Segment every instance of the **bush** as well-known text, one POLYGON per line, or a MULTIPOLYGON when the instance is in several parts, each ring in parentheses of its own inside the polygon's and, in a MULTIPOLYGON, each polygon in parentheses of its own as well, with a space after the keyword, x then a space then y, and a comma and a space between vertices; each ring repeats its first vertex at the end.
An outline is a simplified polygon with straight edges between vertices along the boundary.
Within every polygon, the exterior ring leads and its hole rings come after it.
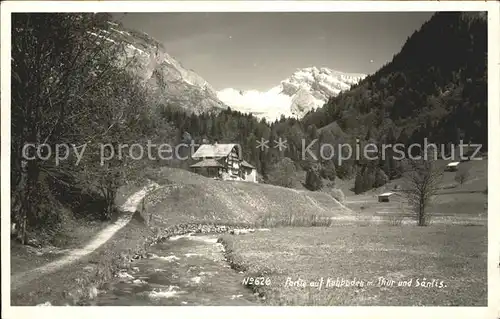
POLYGON ((268 183, 275 185, 289 188, 293 187, 294 181, 294 177, 296 172, 296 168, 294 163, 289 157, 285 157, 276 164, 268 175, 268 183))
POLYGON ((375 187, 379 187, 385 185, 389 180, 388 176, 385 173, 382 169, 377 169, 376 173, 375 174, 375 182, 373 186, 375 187))
POLYGON ((330 161, 326 161, 321 164, 320 175, 322 178, 327 179, 331 181, 334 181, 336 177, 336 172, 335 165, 330 161))
POLYGON ((354 171, 352 163, 345 161, 340 165, 337 165, 336 168, 336 176, 342 179, 347 179, 351 177, 352 177, 354 171))
POLYGON ((372 189, 375 184, 375 175, 371 169, 366 167, 365 167, 359 171, 358 172, 356 176, 355 182, 354 189, 355 194, 359 194, 369 190, 372 189))
POLYGON ((323 182, 319 173, 317 169, 312 168, 307 171, 305 185, 306 188, 312 191, 316 191, 321 189, 323 186, 323 182))

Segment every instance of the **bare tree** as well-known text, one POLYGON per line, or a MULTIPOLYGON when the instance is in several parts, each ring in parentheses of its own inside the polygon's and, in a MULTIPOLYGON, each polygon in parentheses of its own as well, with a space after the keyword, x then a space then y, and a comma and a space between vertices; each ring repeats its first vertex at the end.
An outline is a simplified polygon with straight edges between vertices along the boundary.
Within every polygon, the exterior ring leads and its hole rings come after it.
POLYGON ((417 222, 419 226, 425 226, 428 222, 428 208, 431 203, 433 198, 437 193, 442 176, 442 170, 435 166, 435 161, 421 159, 419 160, 410 160, 409 159, 404 179, 406 184, 403 193, 408 201, 408 203, 413 209, 416 215, 417 222))

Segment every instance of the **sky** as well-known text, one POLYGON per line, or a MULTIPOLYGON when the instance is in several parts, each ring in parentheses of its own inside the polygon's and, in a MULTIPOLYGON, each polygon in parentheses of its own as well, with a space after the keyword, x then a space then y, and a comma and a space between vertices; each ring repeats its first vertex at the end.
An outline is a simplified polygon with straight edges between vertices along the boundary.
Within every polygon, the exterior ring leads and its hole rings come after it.
POLYGON ((393 55, 399 52, 407 38, 432 16, 432 12, 298 12, 294 13, 278 12, 268 13, 264 12, 244 13, 240 12, 208 13, 120 13, 114 14, 114 18, 120 21, 127 27, 145 32, 163 44, 169 54, 179 61, 183 66, 196 72, 218 90, 230 87, 241 90, 267 90, 277 85, 298 69, 312 66, 325 67, 344 72, 370 74, 377 70, 392 59, 393 55))

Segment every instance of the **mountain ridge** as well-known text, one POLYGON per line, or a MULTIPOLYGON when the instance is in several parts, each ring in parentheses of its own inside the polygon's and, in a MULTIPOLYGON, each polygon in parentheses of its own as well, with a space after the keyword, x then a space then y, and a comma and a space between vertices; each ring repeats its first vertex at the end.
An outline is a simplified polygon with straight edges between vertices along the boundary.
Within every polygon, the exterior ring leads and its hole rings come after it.
POLYGON ((191 69, 184 67, 182 63, 169 54, 164 45, 144 32, 126 28, 122 25, 113 21, 108 21, 108 28, 100 30, 99 34, 95 33, 91 34, 108 42, 119 43, 124 46, 124 50, 121 63, 126 63, 133 60, 129 67, 132 72, 146 82, 151 90, 164 105, 172 105, 189 113, 200 114, 204 112, 218 111, 229 107, 218 99, 215 89, 202 77, 191 69))
POLYGON ((274 120, 278 119, 282 116, 289 117, 301 118, 308 112, 314 109, 321 107, 327 102, 329 98, 337 95, 341 92, 350 89, 350 87, 366 77, 366 74, 343 72, 324 67, 319 67, 312 67, 298 68, 291 76, 281 81, 279 85, 273 87, 267 91, 251 90, 239 90, 232 88, 226 88, 217 92, 218 98, 233 109, 246 113, 251 113, 258 117, 263 117, 269 120, 274 120))
POLYGON ((231 88, 227 88, 217 91, 202 77, 193 70, 186 67, 169 53, 165 45, 144 32, 130 29, 115 21, 107 21, 107 27, 95 32, 88 32, 92 35, 107 42, 123 44, 124 49, 123 56, 118 59, 124 65, 133 60, 128 66, 131 71, 145 82, 154 96, 164 105, 190 113, 199 114, 207 112, 216 112, 230 108, 246 113, 250 113, 258 118, 265 118, 269 120, 276 120, 283 116, 288 117, 301 118, 310 111, 322 107, 328 100, 343 91, 349 90, 352 85, 365 78, 366 74, 342 72, 324 67, 313 67, 297 68, 291 76, 283 80, 276 86, 267 91, 263 92, 256 90, 239 90, 231 88))

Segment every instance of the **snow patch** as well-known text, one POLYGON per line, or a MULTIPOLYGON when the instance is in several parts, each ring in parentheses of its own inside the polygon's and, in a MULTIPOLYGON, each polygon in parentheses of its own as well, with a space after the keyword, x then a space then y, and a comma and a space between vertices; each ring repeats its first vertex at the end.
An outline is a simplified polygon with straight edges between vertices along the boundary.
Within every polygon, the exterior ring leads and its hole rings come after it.
POLYGON ((129 44, 126 46, 133 50, 139 52, 139 53, 148 57, 150 56, 149 53, 147 53, 144 51, 138 48, 131 44, 129 44))
MULTIPOLYGON (((116 41, 114 41, 114 40, 103 36, 95 33, 93 32, 87 32, 87 33, 99 38, 101 38, 109 42, 116 43, 116 41)), ((103 29, 102 31, 104 31, 103 29)))
POLYGON ((129 34, 123 31, 118 30, 114 28, 109 27, 111 28, 110 29, 114 31, 123 35, 128 34, 129 36, 129 34))

